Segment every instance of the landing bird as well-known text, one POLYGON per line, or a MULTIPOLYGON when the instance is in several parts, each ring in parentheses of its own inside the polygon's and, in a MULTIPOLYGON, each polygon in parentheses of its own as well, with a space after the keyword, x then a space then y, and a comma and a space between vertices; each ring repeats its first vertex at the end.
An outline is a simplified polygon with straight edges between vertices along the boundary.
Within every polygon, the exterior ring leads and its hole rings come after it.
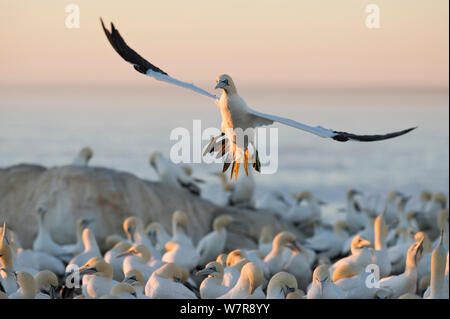
POLYGON ((100 19, 102 26, 107 38, 117 53, 138 71, 157 80, 173 84, 196 92, 214 100, 221 112, 222 119, 221 128, 222 134, 212 138, 204 150, 203 155, 217 152, 217 159, 226 155, 223 169, 224 173, 232 163, 231 179, 235 173, 235 180, 239 172, 240 162, 244 162, 245 171, 248 177, 248 164, 249 158, 248 145, 251 144, 254 150, 251 159, 253 168, 260 173, 260 163, 257 150, 247 134, 242 141, 242 135, 237 135, 236 130, 240 132, 277 122, 326 138, 331 138, 339 142, 354 141, 369 142, 393 138, 410 132, 417 127, 382 135, 358 135, 324 128, 320 126, 312 127, 290 119, 258 112, 250 108, 242 98, 238 95, 235 84, 230 76, 225 74, 219 75, 217 79, 215 89, 222 89, 222 94, 220 98, 192 84, 178 80, 170 76, 164 71, 146 60, 128 46, 112 22, 110 31, 106 29, 101 17, 100 19))

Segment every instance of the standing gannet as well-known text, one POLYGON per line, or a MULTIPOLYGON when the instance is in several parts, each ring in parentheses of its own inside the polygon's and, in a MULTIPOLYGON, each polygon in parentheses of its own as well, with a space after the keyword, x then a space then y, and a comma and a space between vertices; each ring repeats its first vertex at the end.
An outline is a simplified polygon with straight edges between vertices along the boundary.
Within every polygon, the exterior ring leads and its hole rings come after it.
POLYGON ((37 208, 38 218, 38 232, 37 236, 34 241, 32 247, 34 251, 41 251, 59 258, 67 262, 69 261, 73 254, 67 252, 62 246, 58 244, 53 240, 45 222, 46 216, 48 212, 48 206, 42 205, 37 208))
POLYGON ((198 265, 202 266, 215 259, 225 248, 227 237, 227 232, 226 228, 234 219, 229 215, 220 215, 214 219, 213 223, 213 227, 214 231, 211 232, 206 235, 198 242, 196 250, 199 257, 198 265))
POLYGON ((125 282, 131 285, 132 285, 135 290, 137 298, 140 299, 149 299, 149 297, 145 295, 145 291, 144 291, 147 281, 139 270, 133 269, 126 273, 123 282, 125 282))
POLYGON ((54 297, 56 290, 58 286, 58 279, 56 275, 52 272, 47 270, 43 270, 36 274, 34 278, 36 285, 37 293, 35 299, 55 299, 54 297))
POLYGON ((371 246, 371 242, 358 235, 353 237, 351 248, 351 255, 338 260, 332 265, 330 269, 330 273, 333 274, 334 270, 341 265, 345 263, 355 264, 360 266, 365 267, 372 262, 373 253, 369 250, 369 246, 371 246))
POLYGON ((372 259, 373 264, 378 265, 380 278, 388 276, 391 274, 392 267, 387 248, 385 241, 388 233, 388 228, 384 219, 384 215, 385 211, 383 211, 382 214, 377 217, 374 222, 374 249, 372 259))
POLYGON ((280 232, 274 237, 271 252, 264 258, 264 262, 268 265, 271 276, 283 270, 286 261, 284 260, 283 255, 286 246, 292 245, 297 246, 296 241, 296 236, 289 232, 280 232))
POLYGON ((207 264, 204 269, 196 273, 197 276, 208 276, 202 282, 200 286, 200 295, 202 299, 215 299, 223 295, 228 292, 232 288, 226 286, 223 284, 224 268, 221 264, 215 261, 212 261, 207 264))
POLYGON ((157 222, 151 222, 145 229, 145 233, 147 234, 151 241, 153 246, 162 254, 165 252, 165 244, 169 241, 171 240, 171 236, 169 235, 164 227, 161 223, 157 222))
POLYGON ((448 251, 447 254, 444 245, 443 234, 441 234, 439 242, 435 249, 433 250, 431 258, 431 273, 430 286, 423 295, 424 299, 449 299, 448 273, 448 258, 448 251), (447 272, 447 278, 445 277, 447 272))
POLYGON ((17 291, 10 295, 9 296, 10 299, 35 299, 37 290, 36 283, 33 276, 26 272, 18 272, 17 275, 17 282, 20 287, 17 291))
POLYGON ((368 221, 368 216, 364 213, 358 200, 357 195, 361 195, 361 192, 353 189, 349 189, 346 193, 346 203, 347 207, 345 211, 346 213, 346 221, 348 224, 349 230, 351 235, 356 233, 367 225, 368 221))
POLYGON ((397 274, 401 273, 404 269, 406 260, 407 252, 409 248, 414 242, 413 234, 414 230, 410 228, 406 229, 402 227, 396 227, 395 233, 399 236, 395 245, 388 248, 388 253, 392 268, 391 271, 392 274, 397 274))
POLYGON ((315 251, 318 257, 326 257, 331 259, 336 257, 340 254, 345 242, 349 239, 348 224, 346 221, 337 221, 333 226, 333 231, 326 229, 322 230, 318 232, 312 237, 306 239, 305 246, 315 251))
POLYGON ((258 242, 258 249, 265 257, 268 253, 269 254, 272 249, 272 243, 274 236, 272 227, 268 225, 264 225, 261 230, 260 235, 258 242))
POLYGON ((84 296, 88 299, 94 299, 99 298, 109 293, 112 287, 119 282, 112 279, 113 275, 113 268, 100 257, 93 257, 88 260, 80 269, 79 275, 83 276, 82 283, 82 291, 84 296))
POLYGON ((196 295, 181 283, 185 275, 183 269, 175 263, 167 263, 154 272, 146 284, 145 289, 145 295, 153 299, 197 299, 196 295))
POLYGON ((88 164, 90 160, 93 156, 93 152, 91 148, 89 147, 85 147, 81 149, 76 158, 72 161, 72 165, 75 166, 88 166, 88 164))
POLYGON ((137 71, 161 81, 169 83, 197 92, 214 100, 220 111, 222 120, 221 127, 221 134, 212 138, 202 154, 218 152, 219 156, 223 156, 227 153, 223 170, 226 171, 232 162, 231 177, 235 174, 235 178, 237 179, 241 162, 243 161, 245 170, 248 176, 248 161, 251 157, 252 166, 255 170, 260 171, 260 163, 257 150, 253 143, 253 137, 247 131, 265 125, 269 125, 277 122, 326 138, 331 138, 340 142, 353 141, 370 142, 393 138, 408 133, 415 128, 411 128, 383 135, 359 135, 327 129, 320 126, 312 127, 290 119, 258 112, 250 108, 239 95, 233 80, 229 76, 224 74, 217 77, 215 89, 222 89, 222 94, 220 99, 195 85, 177 80, 143 58, 127 45, 113 24, 111 22, 111 31, 107 30, 100 18, 105 35, 117 53, 128 62, 132 64, 137 71), (254 147, 254 153, 249 157, 249 143, 254 147))
POLYGON ((286 299, 288 294, 296 291, 298 287, 296 278, 291 274, 287 272, 279 272, 272 277, 269 282, 267 288, 267 294, 266 299, 286 299))
POLYGON ((202 180, 194 178, 186 173, 184 169, 171 161, 167 159, 159 152, 155 152, 151 154, 149 161, 150 165, 154 168, 160 180, 160 182, 171 186, 177 188, 186 189, 193 194, 199 196, 201 192, 201 188, 196 184, 203 181, 202 180))
POLYGON ((104 256, 104 260, 112 266, 113 270, 113 279, 117 281, 122 281, 124 278, 123 265, 125 257, 126 256, 118 257, 117 256, 131 248, 132 245, 127 242, 123 241, 117 243, 113 248, 106 252, 104 256))
MULTIPOLYGON (((95 257, 102 257, 102 256, 93 232, 90 228, 84 228, 82 235, 82 239, 84 247, 84 251, 73 258, 71 260, 68 264, 66 268, 66 272, 70 272, 72 265, 76 265, 80 267, 85 264, 91 259, 95 257)), ((108 290, 106 293, 110 291, 108 290)))
POLYGON ((60 246, 70 254, 74 254, 82 252, 84 248, 82 240, 82 233, 84 229, 88 227, 91 223, 93 219, 87 218, 79 218, 76 223, 76 243, 74 244, 64 245, 60 246))
POLYGON ((330 273, 327 265, 320 265, 316 267, 313 273, 313 279, 312 284, 306 295, 306 299, 344 299, 344 293, 341 288, 340 288, 332 282, 331 283, 330 273))
POLYGON ((123 264, 123 274, 129 273, 132 270, 139 270, 144 277, 146 282, 154 271, 160 268, 163 264, 161 260, 152 258, 151 253, 147 246, 140 244, 135 244, 126 251, 119 254, 115 257, 118 258, 125 257, 123 264))
POLYGON ((401 274, 383 278, 379 280, 380 288, 385 289, 389 289, 391 293, 390 297, 393 299, 397 298, 404 294, 409 293, 416 293, 417 285, 417 266, 419 262, 422 257, 423 247, 423 238, 421 241, 413 243, 409 249, 407 253, 405 271, 401 274))
POLYGON ((220 299, 246 299, 252 296, 266 298, 261 290, 257 290, 262 284, 264 277, 263 272, 258 266, 251 262, 248 262, 242 267, 240 276, 237 282, 233 288, 223 295, 217 298, 220 299), (255 295, 258 291, 258 295, 255 295))
POLYGON ((153 258, 161 259, 161 254, 158 249, 155 248, 151 241, 146 234, 144 230, 144 225, 141 219, 134 216, 132 216, 125 219, 123 223, 123 228, 129 239, 132 243, 137 244, 141 244, 147 246, 150 250, 153 258))

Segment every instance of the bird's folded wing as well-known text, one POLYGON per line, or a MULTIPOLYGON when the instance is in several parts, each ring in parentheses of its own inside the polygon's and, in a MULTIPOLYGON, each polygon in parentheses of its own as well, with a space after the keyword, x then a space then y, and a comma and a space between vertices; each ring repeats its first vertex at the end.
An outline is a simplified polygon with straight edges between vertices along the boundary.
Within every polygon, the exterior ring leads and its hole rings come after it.
POLYGON ((306 240, 306 242, 305 246, 312 249, 316 251, 323 251, 329 248, 330 246, 330 242, 334 239, 330 236, 322 235, 318 235, 320 236, 313 237, 306 240))
POLYGON ((320 126, 313 127, 290 119, 268 114, 263 113, 259 112, 249 109, 250 114, 268 121, 260 125, 266 125, 271 124, 274 122, 278 122, 295 128, 300 129, 319 136, 325 138, 331 138, 337 141, 344 142, 349 141, 354 141, 367 142, 383 140, 392 138, 403 135, 415 129, 417 127, 410 128, 400 131, 379 135, 360 135, 328 129, 324 128, 320 126))
POLYGON ((104 31, 108 40, 117 53, 125 60, 134 66, 135 69, 139 72, 154 78, 157 80, 169 83, 188 89, 206 96, 216 100, 219 99, 214 95, 192 84, 175 79, 159 68, 149 62, 128 46, 112 22, 111 25, 111 32, 106 28, 101 18, 100 20, 104 31))

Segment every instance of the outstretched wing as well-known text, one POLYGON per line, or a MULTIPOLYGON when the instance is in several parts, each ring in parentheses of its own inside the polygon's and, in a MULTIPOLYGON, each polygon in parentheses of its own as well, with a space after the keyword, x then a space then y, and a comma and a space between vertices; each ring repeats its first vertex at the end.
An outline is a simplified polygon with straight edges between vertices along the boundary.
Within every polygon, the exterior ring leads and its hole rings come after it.
POLYGON ((110 43, 115 50, 123 59, 132 64, 137 71, 146 75, 154 78, 157 80, 169 83, 188 89, 206 96, 216 100, 219 99, 214 95, 192 84, 178 80, 170 76, 165 72, 142 57, 135 51, 128 46, 112 22, 111 25, 111 32, 106 28, 101 18, 100 19, 103 29, 110 43))
MULTIPOLYGON (((392 138, 403 135, 415 129, 417 127, 414 127, 399 131, 385 134, 367 135, 359 135, 340 131, 336 131, 329 129, 324 128, 320 126, 313 127, 290 119, 268 114, 263 113, 259 112, 249 109, 249 112, 254 116, 261 119, 259 122, 263 125, 268 125, 274 122, 278 122, 295 128, 300 129, 319 136, 325 138, 331 138, 337 141, 344 142, 351 140, 352 141, 368 142, 384 140, 392 138)), ((258 123, 258 120, 254 121, 258 123)))

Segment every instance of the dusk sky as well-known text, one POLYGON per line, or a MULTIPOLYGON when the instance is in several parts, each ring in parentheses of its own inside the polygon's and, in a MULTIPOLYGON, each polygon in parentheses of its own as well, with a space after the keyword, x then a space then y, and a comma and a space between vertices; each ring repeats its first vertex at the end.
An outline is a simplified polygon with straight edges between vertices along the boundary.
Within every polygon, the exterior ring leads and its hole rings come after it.
POLYGON ((43 1, 3 0, 0 4, 0 85, 160 85, 136 72, 114 52, 107 41, 99 22, 100 15, 106 23, 113 21, 129 45, 144 57, 178 79, 198 84, 211 91, 218 74, 229 73, 240 86, 335 87, 448 87, 448 18, 449 2, 445 0, 378 0, 264 1, 229 0, 225 1, 142 1, 80 0, 72 1, 50 0, 43 1), (371 3, 379 5, 381 29, 370 29, 365 26, 366 5, 371 3), (68 29, 65 25, 67 14, 64 9, 72 2, 80 7, 80 29, 68 29))

